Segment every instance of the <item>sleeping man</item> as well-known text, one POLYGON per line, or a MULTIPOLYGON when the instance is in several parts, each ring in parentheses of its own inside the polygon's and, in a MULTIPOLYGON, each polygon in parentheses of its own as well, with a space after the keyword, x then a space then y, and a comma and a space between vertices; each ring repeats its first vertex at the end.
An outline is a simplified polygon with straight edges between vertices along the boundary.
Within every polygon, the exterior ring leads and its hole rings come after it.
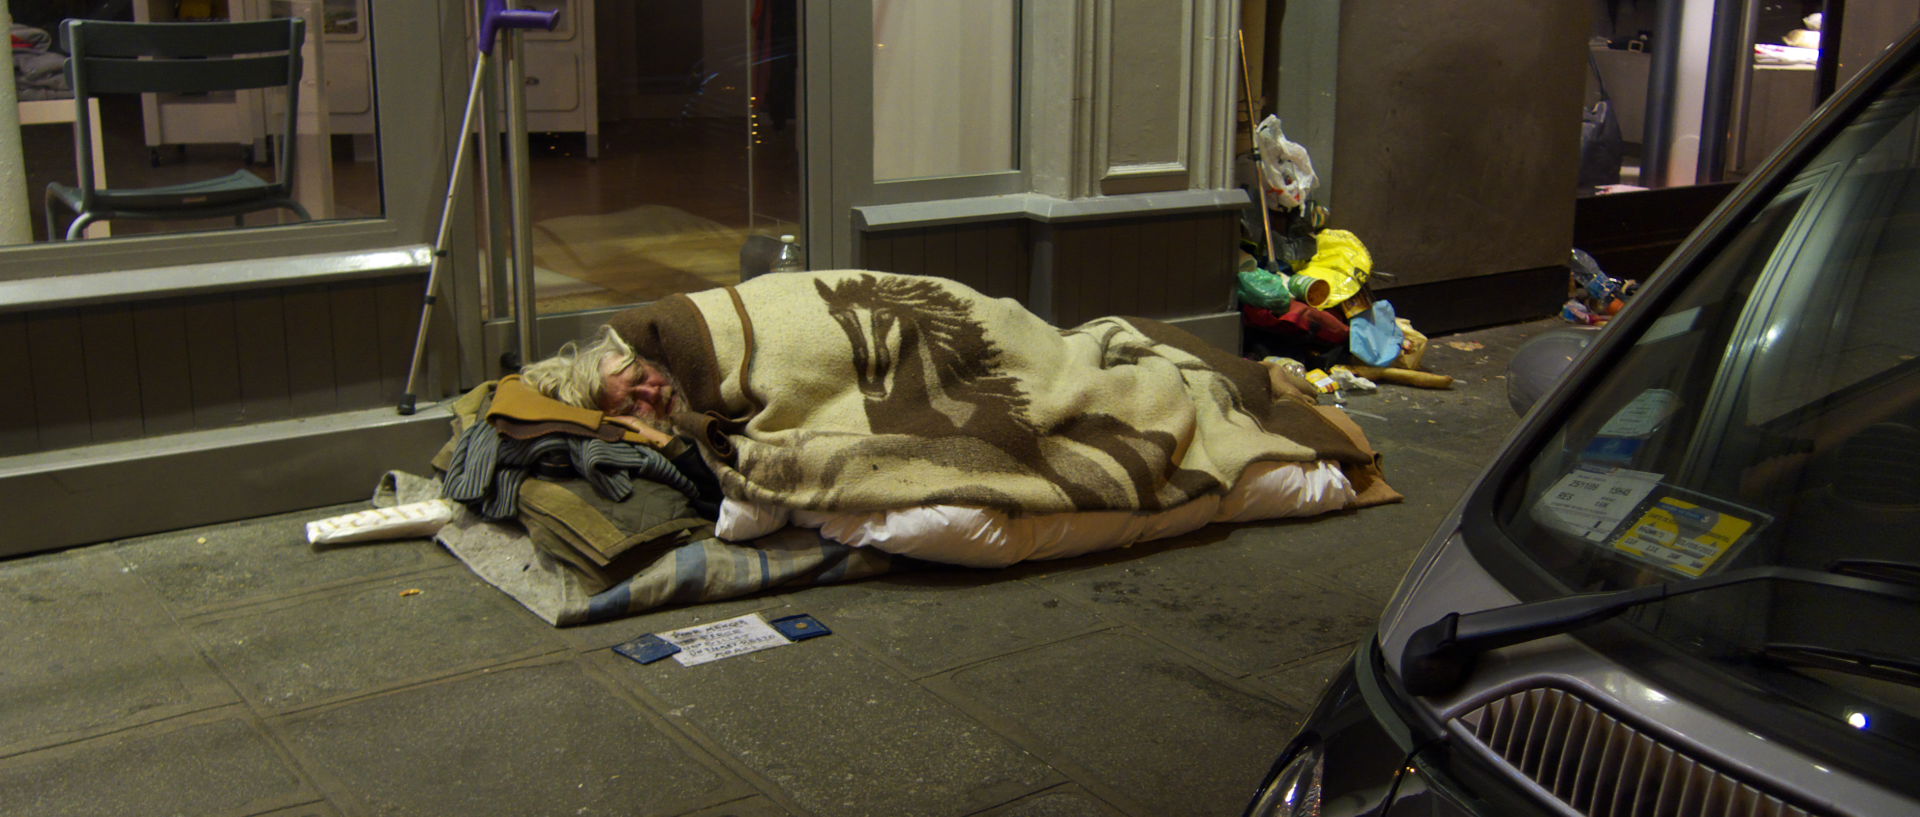
POLYGON ((941 561, 983 565, 1062 556, 1177 533, 1211 522, 1302 515, 1395 500, 1359 430, 1336 409, 1320 409, 1263 366, 1226 353, 1173 326, 1145 319, 1101 318, 1067 330, 1048 324, 1010 299, 992 299, 948 279, 855 270, 767 275, 734 286, 679 295, 617 314, 595 338, 523 370, 527 384, 560 401, 602 411, 611 422, 694 438, 727 496, 719 528, 725 538, 749 538, 790 522, 817 527, 830 537, 941 561), (965 527, 977 534, 967 542, 917 540, 904 526, 945 536, 965 527))

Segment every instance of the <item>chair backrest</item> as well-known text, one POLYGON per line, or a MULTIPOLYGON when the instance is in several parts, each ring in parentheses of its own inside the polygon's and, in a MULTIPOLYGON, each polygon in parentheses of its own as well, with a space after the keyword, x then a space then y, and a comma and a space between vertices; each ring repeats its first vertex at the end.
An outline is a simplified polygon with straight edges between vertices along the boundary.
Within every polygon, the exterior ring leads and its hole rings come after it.
POLYGON ((298 90, 302 69, 301 51, 306 22, 298 17, 238 22, 123 22, 81 19, 63 20, 59 39, 68 56, 67 73, 77 106, 75 134, 82 188, 92 190, 91 156, 86 141, 94 124, 89 121, 87 99, 101 94, 214 92, 279 87, 286 88, 285 124, 278 147, 276 188, 290 189, 298 107, 298 90))

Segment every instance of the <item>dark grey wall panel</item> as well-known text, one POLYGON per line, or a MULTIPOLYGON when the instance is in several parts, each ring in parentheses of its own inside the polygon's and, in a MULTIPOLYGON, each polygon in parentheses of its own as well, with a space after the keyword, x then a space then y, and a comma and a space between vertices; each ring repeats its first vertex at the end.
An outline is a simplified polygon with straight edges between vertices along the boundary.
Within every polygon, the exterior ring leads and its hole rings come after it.
POLYGON ((0 402, 0 456, 21 454, 392 405, 404 388, 419 312, 420 276, 401 276, 278 289, 194 296, 0 315, 0 347, 11 351, 0 359, 0 402))
POLYGON ((1058 325, 1071 326, 1096 317, 1119 314, 1171 319, 1230 310, 1237 233, 1237 213, 1226 209, 1201 213, 1128 220, 1091 220, 1036 226, 1025 220, 870 231, 861 237, 861 265, 874 269, 949 277, 995 297, 1014 297, 1033 308, 1031 287, 1036 253, 1044 253, 1051 270, 1052 291, 1041 294, 1058 325), (1042 229, 1051 243, 1038 246, 1042 229))
MULTIPOLYGON (((397 405, 400 396, 404 393, 420 318, 424 283, 412 278, 398 278, 374 283, 374 290, 378 320, 377 335, 380 362, 380 395, 375 405, 397 405)), ((442 312, 443 318, 450 313, 442 312)))
POLYGON ((1029 297, 1031 270, 1028 225, 1024 222, 996 224, 979 238, 978 245, 983 253, 981 264, 986 271, 986 283, 982 290, 993 297, 1009 297, 1024 301, 1029 297))
POLYGON ((188 431, 193 427, 191 386, 184 311, 177 303, 162 303, 137 307, 134 314, 136 333, 136 358, 140 367, 140 397, 143 421, 143 434, 147 436, 188 431))
POLYGON ((380 371, 376 303, 373 291, 363 284, 336 286, 330 293, 333 340, 334 369, 340 409, 370 406, 381 401, 380 371))
POLYGON ((187 300, 182 306, 185 316, 190 392, 192 398, 194 427, 200 429, 228 427, 243 422, 244 416, 241 394, 238 354, 239 341, 235 336, 234 308, 231 297, 223 294, 187 300))
POLYGON ((1116 314, 1166 319, 1230 310, 1237 225, 1233 212, 1219 212, 1087 225, 1055 225, 1053 269, 1056 319, 1068 326, 1100 316, 1116 314))
POLYGON ((269 291, 233 295, 235 334, 240 340, 237 355, 243 412, 248 421, 255 422, 283 419, 292 415, 293 411, 290 401, 290 370, 288 362, 284 299, 282 292, 269 291))
POLYGON ((84 362, 81 350, 81 333, 79 318, 70 311, 63 310, 55 313, 30 314, 26 322, 26 351, 30 364, 34 396, 34 410, 41 445, 51 447, 82 445, 91 441, 88 414, 84 362))
POLYGON ((16 314, 0 315, 0 351, 0 383, 7 384, 0 388, 0 456, 34 451, 39 448, 38 431, 34 407, 34 395, 24 316, 16 314))
POLYGON ((993 297, 1027 298, 1031 271, 1028 225, 1023 220, 876 231, 862 235, 860 265, 865 268, 952 278, 993 297))
POLYGON ((91 439, 94 443, 138 438, 145 432, 139 399, 141 385, 139 367, 135 356, 136 340, 133 316, 128 306, 116 304, 82 309, 81 314, 82 349, 85 359, 91 439))
POLYGON ((286 289, 282 301, 286 339, 286 367, 288 372, 290 405, 295 416, 332 411, 339 407, 334 363, 332 302, 327 288, 319 285, 286 289))

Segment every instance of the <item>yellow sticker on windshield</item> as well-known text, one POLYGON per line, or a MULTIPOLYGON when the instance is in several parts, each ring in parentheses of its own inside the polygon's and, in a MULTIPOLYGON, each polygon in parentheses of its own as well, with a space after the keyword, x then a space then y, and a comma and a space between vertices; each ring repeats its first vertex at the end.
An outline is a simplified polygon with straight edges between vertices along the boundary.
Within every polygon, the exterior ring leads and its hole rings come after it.
POLYGON ((1639 517, 1612 545, 1616 551, 1688 577, 1701 577, 1731 552, 1754 527, 1752 520, 1668 496, 1660 496, 1647 506, 1639 517))

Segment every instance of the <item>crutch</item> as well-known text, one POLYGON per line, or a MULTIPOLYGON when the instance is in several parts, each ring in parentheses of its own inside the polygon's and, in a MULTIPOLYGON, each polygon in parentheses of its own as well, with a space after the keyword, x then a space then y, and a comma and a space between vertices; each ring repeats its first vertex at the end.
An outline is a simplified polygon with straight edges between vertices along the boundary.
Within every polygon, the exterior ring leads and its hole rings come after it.
MULTIPOLYGON (((506 8, 506 0, 484 0, 476 39, 477 54, 452 166, 431 260, 418 330, 405 391, 398 406, 400 415, 413 415, 428 334, 444 260, 449 252, 447 247, 452 213, 466 166, 465 156, 474 119, 479 106, 497 32, 505 28, 514 39, 508 57, 517 63, 519 46, 518 29, 537 28, 551 30, 556 26, 558 12, 506 8)), ((510 111, 509 129, 513 130, 521 144, 525 142, 524 120, 510 111)), ((520 315, 523 335, 530 331, 531 315, 520 315)), ((521 287, 531 286, 530 275, 516 275, 521 287)), ((514 218, 525 218, 524 207, 515 207, 514 218)), ((523 149, 515 154, 523 163, 525 154, 523 149)), ((524 186, 525 176, 521 173, 518 181, 524 186)))

